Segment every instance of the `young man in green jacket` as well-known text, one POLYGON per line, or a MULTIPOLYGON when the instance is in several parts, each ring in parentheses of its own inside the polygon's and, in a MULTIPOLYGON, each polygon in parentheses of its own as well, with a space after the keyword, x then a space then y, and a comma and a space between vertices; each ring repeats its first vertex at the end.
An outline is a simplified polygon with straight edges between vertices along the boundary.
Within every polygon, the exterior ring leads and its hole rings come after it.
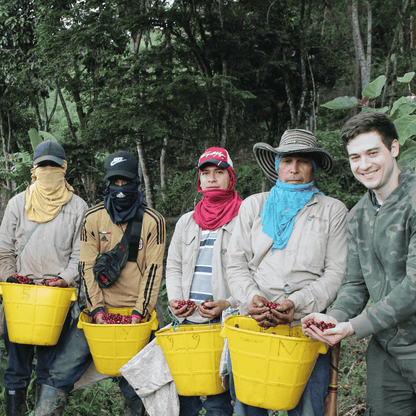
POLYGON ((415 172, 409 168, 400 169, 397 162, 399 151, 398 136, 394 125, 385 114, 376 112, 364 112, 350 119, 343 127, 341 137, 348 155, 352 172, 357 179, 367 187, 368 191, 349 214, 347 221, 348 243, 349 248, 347 273, 334 306, 328 315, 312 314, 302 320, 304 333, 308 336, 334 345, 348 336, 356 334, 360 339, 372 335, 367 352, 367 411, 372 415, 416 415, 416 176, 415 172), (306 329, 306 323, 311 320, 330 322, 337 326, 322 332, 313 325, 306 329), (366 308, 367 302, 371 298, 373 303, 366 308))

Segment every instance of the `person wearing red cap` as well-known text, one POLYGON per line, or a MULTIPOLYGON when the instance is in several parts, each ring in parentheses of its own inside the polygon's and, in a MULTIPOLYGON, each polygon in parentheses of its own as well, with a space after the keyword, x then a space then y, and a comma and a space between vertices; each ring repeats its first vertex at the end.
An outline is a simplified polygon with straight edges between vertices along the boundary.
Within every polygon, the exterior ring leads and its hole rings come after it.
MULTIPOLYGON (((225 148, 213 147, 206 150, 199 158, 197 189, 204 195, 194 211, 183 215, 178 221, 168 251, 166 274, 166 284, 170 310, 180 323, 194 325, 220 321, 222 311, 235 303, 230 293, 225 273, 228 257, 228 245, 242 200, 234 189, 235 183, 235 175, 231 159, 225 148), (195 307, 180 306, 180 301, 189 299, 195 303, 195 307)), ((225 416, 234 414, 229 390, 220 394, 208 396, 203 402, 199 396, 180 396, 180 416, 196 415, 204 407, 206 411, 206 416, 225 416)))

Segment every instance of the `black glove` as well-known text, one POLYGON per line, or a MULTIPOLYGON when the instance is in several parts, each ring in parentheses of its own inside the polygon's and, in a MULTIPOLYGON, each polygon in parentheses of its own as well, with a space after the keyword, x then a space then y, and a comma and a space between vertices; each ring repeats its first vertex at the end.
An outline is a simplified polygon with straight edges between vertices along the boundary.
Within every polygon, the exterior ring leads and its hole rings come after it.
POLYGON ((6 282, 9 283, 19 283, 19 281, 12 276, 11 276, 7 278, 6 282))

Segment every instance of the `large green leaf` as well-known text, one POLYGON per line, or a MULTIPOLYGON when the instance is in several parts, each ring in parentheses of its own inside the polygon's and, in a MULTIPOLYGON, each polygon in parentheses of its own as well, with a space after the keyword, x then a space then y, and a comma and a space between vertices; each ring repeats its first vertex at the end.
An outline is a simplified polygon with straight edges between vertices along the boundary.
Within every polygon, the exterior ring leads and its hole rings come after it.
POLYGON ((358 99, 354 97, 345 96, 343 97, 339 97, 320 106, 330 109, 336 110, 347 109, 352 108, 358 105, 358 99))
POLYGON ((401 168, 409 166, 415 169, 416 165, 416 144, 413 140, 407 139, 400 148, 400 152, 398 158, 397 158, 400 169, 401 168))
POLYGON ((400 99, 396 100, 393 104, 392 111, 391 109, 390 116, 393 121, 394 121, 399 118, 410 114, 416 109, 416 104, 413 103, 412 100, 407 97, 401 97, 400 99))
POLYGON ((399 143, 402 144, 406 141, 405 140, 415 135, 416 135, 416 115, 407 115, 402 117, 401 117, 394 122, 399 138, 399 143))
POLYGON ((36 129, 32 128, 31 128, 28 133, 30 138, 31 145, 33 150, 34 151, 38 144, 42 142, 43 140, 41 136, 39 134, 36 129))
POLYGON ((382 108, 375 108, 371 107, 363 108, 362 111, 363 112, 371 111, 376 112, 381 112, 386 113, 388 111, 388 107, 386 106, 382 108))
POLYGON ((57 139, 51 134, 47 132, 43 131, 39 131, 39 135, 45 140, 49 140, 57 142, 57 139))
POLYGON ((381 76, 380 76, 372 82, 367 85, 363 90, 362 92, 362 96, 364 97, 368 96, 370 100, 373 99, 377 98, 381 93, 386 81, 386 77, 383 75, 381 76))
POLYGON ((413 78, 415 74, 415 72, 409 72, 411 73, 407 73, 402 77, 398 77, 397 80, 398 81, 402 83, 409 83, 413 78))

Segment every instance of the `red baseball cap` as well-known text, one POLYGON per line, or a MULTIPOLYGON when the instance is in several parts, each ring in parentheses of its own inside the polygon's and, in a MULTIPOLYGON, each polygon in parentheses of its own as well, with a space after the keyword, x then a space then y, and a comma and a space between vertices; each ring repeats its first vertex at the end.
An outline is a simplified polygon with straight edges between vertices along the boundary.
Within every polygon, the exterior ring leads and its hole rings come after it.
POLYGON ((219 166, 221 168, 225 169, 229 167, 233 167, 232 161, 228 153, 224 148, 216 147, 211 147, 206 150, 200 157, 198 163, 198 169, 200 169, 204 164, 209 163, 219 166))

